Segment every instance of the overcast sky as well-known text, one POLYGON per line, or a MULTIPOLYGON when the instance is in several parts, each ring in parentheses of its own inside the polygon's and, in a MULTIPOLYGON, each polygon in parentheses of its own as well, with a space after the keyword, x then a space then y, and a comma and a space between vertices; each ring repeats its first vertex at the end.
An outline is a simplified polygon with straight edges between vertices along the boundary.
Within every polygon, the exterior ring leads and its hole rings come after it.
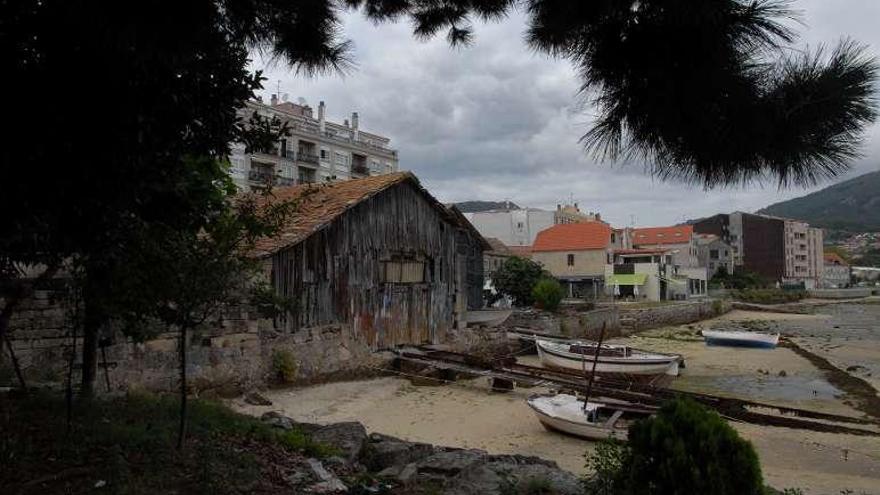
MULTIPOLYGON (((584 210, 597 211, 614 225, 662 225, 716 213, 736 210, 751 211, 781 200, 799 196, 818 188, 778 191, 774 183, 707 191, 699 187, 655 181, 644 173, 641 164, 601 163, 586 155, 578 141, 590 122, 589 108, 579 108, 576 96, 578 82, 568 62, 533 53, 522 42, 525 20, 519 13, 502 23, 477 26, 475 44, 463 49, 450 49, 443 36, 425 43, 413 40, 408 22, 375 27, 356 12, 345 16, 345 35, 353 41, 357 68, 344 78, 334 75, 309 79, 296 76, 282 66, 272 66, 257 58, 252 67, 262 69, 268 78, 264 100, 280 86, 293 102, 300 96, 315 108, 319 100, 325 100, 329 119, 340 122, 358 110, 362 129, 390 137, 400 156, 400 168, 413 171, 436 197, 445 202, 469 200, 511 200, 522 206, 550 208, 571 198, 584 210)), ((880 0, 797 0, 793 5, 802 12, 801 45, 833 44, 846 35, 868 45, 871 54, 880 55, 880 0)), ((880 168, 880 123, 868 130, 864 154, 844 179, 880 168)))

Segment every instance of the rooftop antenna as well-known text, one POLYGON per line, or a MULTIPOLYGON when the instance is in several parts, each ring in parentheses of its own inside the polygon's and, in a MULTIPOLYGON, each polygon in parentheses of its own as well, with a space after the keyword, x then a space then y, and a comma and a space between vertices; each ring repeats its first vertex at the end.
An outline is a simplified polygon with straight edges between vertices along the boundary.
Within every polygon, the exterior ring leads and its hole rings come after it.
POLYGON ((630 226, 633 227, 634 227, 635 223, 635 216, 634 214, 630 214, 630 226))
POLYGON ((279 95, 281 94, 280 85, 281 85, 281 81, 279 78, 276 83, 276 94, 279 95))

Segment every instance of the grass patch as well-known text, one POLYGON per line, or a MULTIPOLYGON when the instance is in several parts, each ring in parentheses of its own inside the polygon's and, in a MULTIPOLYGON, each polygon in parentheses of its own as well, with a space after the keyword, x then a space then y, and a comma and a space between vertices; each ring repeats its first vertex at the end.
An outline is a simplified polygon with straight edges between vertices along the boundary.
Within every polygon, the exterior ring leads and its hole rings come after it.
POLYGON ((61 398, 43 394, 24 397, 0 396, 0 431, 4 432, 0 441, 0 486, 9 487, 9 493, 85 493, 103 484, 108 493, 134 494, 149 493, 274 493, 291 490, 283 474, 295 468, 304 456, 333 455, 333 449, 310 441, 302 432, 274 429, 255 418, 235 413, 220 403, 198 400, 190 401, 187 444, 182 451, 175 448, 178 417, 178 403, 176 398, 136 395, 110 400, 98 400, 76 406, 71 427, 67 432, 64 403, 61 398))

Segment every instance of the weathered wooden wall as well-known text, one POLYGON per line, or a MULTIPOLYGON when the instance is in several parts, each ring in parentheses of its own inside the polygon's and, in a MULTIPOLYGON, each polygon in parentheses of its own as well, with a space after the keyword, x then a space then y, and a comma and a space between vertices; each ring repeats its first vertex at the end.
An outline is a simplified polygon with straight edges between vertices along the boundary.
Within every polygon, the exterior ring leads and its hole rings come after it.
POLYGON ((423 193, 408 183, 401 183, 385 190, 351 208, 327 226, 304 240, 273 255, 272 281, 280 295, 296 300, 298 309, 280 322, 285 331, 295 331, 301 328, 333 324, 350 324, 356 335, 376 350, 406 343, 442 342, 454 323, 456 292, 461 291, 459 298, 466 297, 466 280, 459 280, 456 274, 458 262, 456 250, 457 227, 423 193), (425 261, 425 283, 381 283, 382 261, 402 255, 425 261))

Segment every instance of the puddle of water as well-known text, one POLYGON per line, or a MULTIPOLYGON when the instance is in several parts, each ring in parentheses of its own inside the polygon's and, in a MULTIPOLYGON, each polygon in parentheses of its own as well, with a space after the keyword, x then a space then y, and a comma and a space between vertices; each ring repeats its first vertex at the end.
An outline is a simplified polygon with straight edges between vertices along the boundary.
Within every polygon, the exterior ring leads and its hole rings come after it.
POLYGON ((799 376, 743 375, 730 375, 728 376, 701 376, 681 377, 674 383, 673 388, 745 398, 762 402, 781 403, 779 402, 791 403, 815 400, 823 400, 832 401, 842 396, 843 392, 826 381, 820 378, 799 376))

